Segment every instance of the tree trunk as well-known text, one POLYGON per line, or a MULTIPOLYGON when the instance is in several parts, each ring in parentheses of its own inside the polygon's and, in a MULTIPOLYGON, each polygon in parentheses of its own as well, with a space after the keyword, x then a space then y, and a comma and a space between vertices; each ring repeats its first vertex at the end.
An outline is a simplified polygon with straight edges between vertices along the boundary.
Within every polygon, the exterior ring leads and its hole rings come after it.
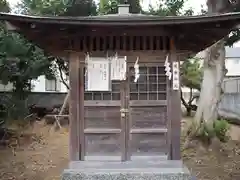
POLYGON ((198 108, 195 117, 195 121, 199 126, 201 122, 205 122, 208 126, 212 127, 214 120, 218 119, 217 118, 218 112, 218 105, 221 99, 222 89, 222 83, 226 72, 225 65, 225 42, 224 40, 220 40, 215 44, 207 49, 205 55, 203 71, 204 71, 203 75, 203 79, 202 83, 200 96, 198 108))
POLYGON ((186 110, 186 116, 189 117, 191 116, 192 112, 192 108, 191 107, 187 107, 186 110))
MULTIPOLYGON (((202 83, 200 96, 198 108, 195 117, 195 121, 199 126, 202 121, 207 124, 211 127, 213 123, 217 118, 218 113, 217 111, 218 105, 221 99, 222 89, 222 85, 223 79, 226 73, 225 62, 225 41, 222 39, 207 49, 206 48, 205 55, 203 71, 203 79, 202 83)), ((223 12, 223 9, 226 9, 228 1, 220 0, 207 0, 208 14, 218 13, 223 12)))

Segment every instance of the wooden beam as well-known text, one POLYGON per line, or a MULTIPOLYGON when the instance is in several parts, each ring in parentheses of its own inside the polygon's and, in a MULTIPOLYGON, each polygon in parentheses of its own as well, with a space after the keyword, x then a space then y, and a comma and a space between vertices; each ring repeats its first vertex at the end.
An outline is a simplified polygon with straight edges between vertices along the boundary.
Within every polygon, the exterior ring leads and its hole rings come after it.
POLYGON ((121 133, 122 130, 120 129, 114 129, 100 128, 86 128, 85 130, 84 128, 84 133, 87 134, 117 134, 121 133))
POLYGON ((168 131, 168 129, 166 128, 133 128, 135 129, 131 129, 130 132, 132 134, 158 134, 167 133, 168 131))
POLYGON ((70 53, 69 60, 69 74, 70 86, 69 93, 70 91, 69 111, 69 155, 70 161, 77 161, 80 159, 79 154, 80 154, 78 133, 79 131, 79 105, 78 101, 79 97, 79 66, 78 55, 75 53, 70 53))
POLYGON ((127 159, 127 142, 126 144, 127 138, 127 134, 126 125, 128 118, 128 112, 129 110, 126 105, 126 95, 127 97, 126 90, 126 86, 127 82, 126 80, 122 80, 120 83, 120 99, 121 105, 120 109, 121 117, 121 149, 121 159, 122 161, 126 161, 127 159))
MULTIPOLYGON (((167 114, 170 116, 170 120, 171 124, 170 123, 171 128, 170 133, 171 138, 170 140, 171 146, 170 159, 173 160, 179 160, 181 159, 180 152, 180 146, 181 126, 181 121, 182 115, 181 108, 180 91, 178 90, 173 90, 172 85, 172 83, 171 82, 170 89, 170 97, 169 97, 171 102, 170 103, 170 112, 167 114)), ((171 37, 170 46, 170 58, 171 64, 174 62, 178 61, 174 39, 172 38, 171 37)), ((171 69, 172 71, 172 67, 171 65, 171 69)))
POLYGON ((80 53, 78 57, 79 57, 80 68, 79 69, 79 87, 77 90, 79 94, 78 98, 79 110, 79 133, 78 131, 79 137, 79 145, 80 151, 79 156, 80 156, 79 160, 84 160, 85 156, 85 135, 84 137, 85 121, 84 104, 84 77, 85 71, 84 73, 85 61, 85 55, 84 53, 80 53))
POLYGON ((167 130, 168 128, 167 136, 168 152, 167 150, 168 154, 168 159, 171 160, 172 158, 172 134, 171 121, 172 123, 171 116, 171 111, 172 113, 171 108, 171 82, 167 76, 166 75, 167 88, 166 86, 167 94, 167 130))

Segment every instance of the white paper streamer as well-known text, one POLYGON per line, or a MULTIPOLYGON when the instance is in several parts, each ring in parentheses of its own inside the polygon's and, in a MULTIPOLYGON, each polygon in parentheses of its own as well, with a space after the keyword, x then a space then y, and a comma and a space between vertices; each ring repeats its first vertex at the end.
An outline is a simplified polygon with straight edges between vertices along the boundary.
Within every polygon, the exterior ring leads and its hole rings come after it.
POLYGON ((165 68, 165 73, 166 71, 165 75, 169 78, 170 81, 172 77, 171 69, 169 61, 169 54, 167 54, 166 59, 164 64, 165 68))
POLYGON ((134 65, 135 73, 135 77, 134 82, 136 83, 138 80, 140 76, 139 71, 139 67, 138 60, 139 62, 139 57, 137 57, 137 59, 134 65))

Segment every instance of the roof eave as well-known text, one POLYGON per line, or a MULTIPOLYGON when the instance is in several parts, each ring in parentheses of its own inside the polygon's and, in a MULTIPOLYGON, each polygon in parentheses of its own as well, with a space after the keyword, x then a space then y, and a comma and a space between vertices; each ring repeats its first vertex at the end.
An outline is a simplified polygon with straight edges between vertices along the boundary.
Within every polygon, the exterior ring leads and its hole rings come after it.
POLYGON ((126 26, 142 25, 146 26, 151 25, 164 25, 187 24, 199 23, 214 22, 219 22, 229 20, 240 20, 240 13, 232 13, 216 15, 208 16, 207 15, 203 16, 184 16, 176 17, 172 16, 170 17, 148 16, 105 16, 107 17, 101 16, 78 17, 50 17, 30 16, 20 15, 4 13, 0 13, 0 20, 11 21, 25 22, 32 23, 60 24, 79 25, 98 25, 102 26, 115 25, 128 25, 126 26))

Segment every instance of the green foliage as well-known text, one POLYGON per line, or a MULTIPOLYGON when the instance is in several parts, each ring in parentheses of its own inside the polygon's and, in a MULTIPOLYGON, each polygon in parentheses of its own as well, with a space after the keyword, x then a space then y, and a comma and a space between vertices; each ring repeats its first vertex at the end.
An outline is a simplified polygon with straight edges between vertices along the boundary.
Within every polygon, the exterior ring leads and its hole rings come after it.
POLYGON ((202 70, 200 62, 200 59, 196 58, 191 58, 193 59, 188 59, 183 62, 180 67, 181 73, 181 80, 182 86, 188 87, 189 88, 196 89, 200 91, 201 84, 202 80, 202 70))
POLYGON ((222 120, 218 120, 214 122, 214 129, 216 136, 221 142, 226 142, 229 138, 227 134, 230 128, 230 126, 228 122, 228 121, 221 119, 222 120))
POLYGON ((118 7, 120 0, 100 0, 99 13, 103 15, 110 14, 116 14, 118 11, 118 7))
POLYGON ((10 12, 10 7, 8 2, 6 1, 8 0, 0 0, 0 11, 3 12, 10 12))
POLYGON ((212 127, 213 126, 209 126, 205 123, 202 123, 200 127, 197 132, 196 137, 201 140, 204 144, 210 145, 213 138, 216 136, 215 131, 212 127))
POLYGON ((18 34, 5 31, 3 28, 0 32, 0 81, 4 84, 12 83, 14 87, 14 91, 18 94, 19 98, 24 99, 24 92, 31 90, 30 82, 32 79, 36 79, 41 75, 46 75, 51 77, 55 74, 51 70, 52 64, 47 59, 43 51, 27 41, 27 40, 18 34))
POLYGON ((188 131, 189 135, 192 137, 194 137, 201 140, 204 144, 210 145, 212 140, 212 139, 216 137, 218 139, 222 142, 227 142, 229 139, 228 132, 230 128, 230 127, 229 123, 225 120, 221 119, 222 120, 215 120, 213 123, 213 125, 202 122, 200 126, 196 125, 194 121, 193 121, 191 126, 188 131))
POLYGON ((192 104, 195 99, 198 99, 198 95, 194 95, 193 92, 194 89, 196 89, 199 91, 200 91, 202 79, 202 70, 200 62, 201 61, 197 58, 190 58, 192 59, 187 59, 181 64, 180 69, 181 75, 180 73, 181 81, 181 85, 182 87, 186 87, 190 89, 189 97, 188 101, 184 99, 184 98, 181 92, 181 99, 182 103, 186 109, 187 111, 187 116, 191 116, 191 111, 194 110, 196 111, 196 109, 192 104))
MULTIPOLYGON (((14 97, 20 100, 26 99, 27 94, 25 93, 31 89, 30 81, 37 78, 41 75, 53 76, 53 72, 51 69, 52 64, 47 59, 43 51, 27 41, 27 40, 17 33, 9 32, 5 29, 5 25, 1 23, 0 32, 0 82, 5 85, 9 83, 13 84, 14 97)), ((9 7, 5 0, 0 1, 0 9, 7 11, 9 11, 9 7)))
MULTIPOLYGON (((94 0, 70 0, 68 3, 68 5, 66 11, 62 14, 59 15, 68 16, 92 16, 97 15, 97 5, 96 5, 94 0)), ((57 0, 52 0, 55 1, 57 0)))
POLYGON ((67 7, 64 1, 60 0, 56 1, 52 0, 22 0, 19 6, 20 8, 20 13, 25 14, 42 15, 42 14, 49 15, 57 15, 65 12, 67 7))
POLYGON ((152 7, 154 6, 149 5, 149 8, 147 12, 144 13, 148 14, 162 16, 171 16, 188 15, 193 15, 193 11, 192 8, 188 9, 184 11, 182 11, 185 4, 188 0, 159 0, 158 7, 156 8, 152 7))
POLYGON ((18 4, 20 13, 25 14, 51 16, 83 16, 96 15, 97 13, 97 7, 94 1, 92 0, 41 0, 22 0, 20 4, 19 5, 18 4))

